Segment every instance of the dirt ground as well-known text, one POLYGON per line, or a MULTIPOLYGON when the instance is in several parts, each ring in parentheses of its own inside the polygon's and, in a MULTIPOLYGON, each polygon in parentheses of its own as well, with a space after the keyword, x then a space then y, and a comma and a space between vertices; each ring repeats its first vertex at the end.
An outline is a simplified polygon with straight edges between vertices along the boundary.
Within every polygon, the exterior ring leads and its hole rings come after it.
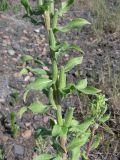
MULTIPOLYGON (((40 99, 42 102, 46 102, 47 98, 41 93, 30 93, 28 98, 26 104, 24 104, 23 99, 22 100, 25 85, 31 81, 33 81, 35 77, 31 74, 26 76, 20 76, 19 72, 24 67, 19 63, 19 59, 21 55, 26 54, 32 55, 33 57, 37 57, 43 60, 47 58, 49 60, 48 50, 49 51, 46 31, 42 25, 38 26, 34 26, 28 19, 23 19, 23 9, 14 14, 10 11, 0 12, 0 148, 2 148, 4 152, 5 157, 3 158, 6 160, 32 160, 32 158, 35 154, 36 140, 35 142, 34 135, 35 130, 39 127, 48 125, 49 115, 37 115, 30 112, 25 113, 21 119, 17 116, 17 122, 20 127, 20 134, 16 139, 12 138, 9 132, 10 126, 10 112, 14 111, 17 115, 19 110, 23 105, 28 105, 36 99, 36 100, 40 99), (19 98, 13 100, 13 92, 19 92, 19 98)), ((76 68, 69 74, 67 78, 71 81, 75 81, 81 77, 87 77, 89 83, 96 87, 101 89, 108 99, 108 112, 111 113, 111 118, 107 123, 112 130, 114 134, 114 136, 105 132, 104 140, 98 149, 91 156, 91 160, 120 160, 120 91, 120 32, 108 32, 104 35, 100 41, 98 41, 91 27, 89 26, 82 29, 74 29, 71 33, 61 34, 56 35, 60 40, 64 39, 70 42, 74 42, 79 45, 80 45, 84 52, 84 61, 82 65, 76 68)), ((76 106, 76 111, 75 115, 77 119, 81 120, 86 113, 87 115, 88 99, 90 98, 82 96, 74 95, 62 103, 65 107, 70 104, 76 106)), ((82 17, 91 20, 91 15, 87 13, 87 10, 81 11, 73 7, 70 13, 65 14, 64 18, 62 17, 59 22, 61 25, 66 23, 66 22, 74 17, 82 17)), ((70 55, 75 55, 75 52, 71 51, 70 55)), ((34 63, 29 65, 35 65, 34 63)))

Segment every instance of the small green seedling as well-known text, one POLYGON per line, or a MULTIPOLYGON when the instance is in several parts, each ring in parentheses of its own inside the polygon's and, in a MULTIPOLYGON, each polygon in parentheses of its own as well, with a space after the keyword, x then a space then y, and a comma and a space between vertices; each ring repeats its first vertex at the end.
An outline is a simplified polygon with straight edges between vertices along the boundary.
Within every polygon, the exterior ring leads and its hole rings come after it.
POLYGON ((4 153, 2 148, 1 147, 0 145, 0 160, 4 160, 4 153))
MULTIPOLYGON (((69 83, 66 81, 66 77, 71 70, 76 66, 82 63, 83 59, 83 52, 81 48, 75 44, 70 44, 67 42, 58 42, 56 39, 56 35, 59 31, 64 33, 68 32, 72 29, 85 26, 90 24, 87 20, 80 18, 76 18, 69 21, 65 26, 60 26, 58 22, 59 18, 65 14, 70 8, 73 4, 75 0, 66 0, 60 3, 57 9, 54 0, 39 0, 37 4, 38 4, 38 10, 34 10, 30 4, 28 0, 21 0, 22 5, 24 6, 26 11, 26 15, 30 18, 34 14, 38 15, 42 13, 44 18, 44 25, 48 33, 50 53, 51 64, 47 63, 47 68, 50 68, 50 71, 46 72, 42 69, 45 65, 46 62, 40 63, 40 68, 32 68, 28 66, 21 71, 23 75, 30 71, 36 74, 37 78, 26 86, 26 90, 24 96, 24 102, 28 93, 33 90, 36 91, 44 91, 48 97, 49 103, 44 104, 40 101, 36 101, 31 104, 26 108, 34 113, 44 113, 51 109, 54 110, 55 114, 51 119, 51 129, 49 132, 45 132, 41 129, 39 133, 41 137, 42 136, 51 136, 52 140, 52 144, 51 144, 55 151, 53 154, 47 153, 40 154, 40 155, 32 159, 34 160, 79 160, 80 158, 89 159, 89 154, 91 150, 96 149, 101 141, 101 136, 97 135, 96 132, 97 128, 104 123, 109 119, 109 115, 105 115, 107 108, 105 101, 105 97, 103 95, 99 94, 100 90, 93 87, 89 86, 86 79, 81 79, 76 83, 69 83), (66 113, 64 118, 63 115, 63 107, 61 103, 63 99, 69 95, 74 92, 78 92, 89 95, 95 95, 97 99, 93 101, 90 110, 90 115, 84 119, 84 121, 80 123, 74 119, 73 115, 75 110, 74 106, 68 106, 66 113), (59 59, 63 57, 68 50, 72 49, 80 53, 80 56, 76 57, 72 57, 64 64, 60 66, 59 59)), ((35 59, 28 55, 22 57, 22 61, 32 61, 35 59)), ((25 110, 25 106, 21 112, 25 110)))
POLYGON ((0 10, 3 11, 7 10, 9 6, 9 2, 6 0, 1 0, 0 3, 0 10))
POLYGON ((10 121, 11 133, 14 138, 16 137, 19 131, 19 126, 17 124, 16 120, 16 116, 15 112, 11 112, 10 115, 10 121))

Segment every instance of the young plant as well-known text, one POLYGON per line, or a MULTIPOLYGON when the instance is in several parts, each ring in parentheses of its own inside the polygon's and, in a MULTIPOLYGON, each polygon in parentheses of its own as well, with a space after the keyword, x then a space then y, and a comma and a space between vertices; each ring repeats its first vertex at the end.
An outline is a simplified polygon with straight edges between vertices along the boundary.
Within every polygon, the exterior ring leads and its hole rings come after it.
POLYGON ((4 160, 4 153, 2 148, 1 147, 0 145, 0 160, 4 160))
POLYGON ((7 10, 9 6, 9 2, 6 0, 1 0, 0 3, 0 10, 3 11, 7 10))
POLYGON ((10 115, 10 121, 11 133, 14 138, 16 137, 19 131, 19 127, 16 122, 16 116, 15 112, 11 112, 10 115))
MULTIPOLYGON (((41 69, 44 64, 40 62, 41 67, 41 68, 35 68, 28 67, 24 68, 21 72, 27 74, 27 72, 32 71, 38 75, 34 82, 32 82, 26 86, 26 91, 24 95, 24 101, 27 95, 31 90, 38 91, 45 91, 49 99, 49 104, 44 104, 39 101, 34 102, 27 108, 34 113, 44 113, 50 109, 54 110, 55 114, 55 118, 51 120, 51 130, 44 132, 45 130, 41 129, 37 132, 39 136, 40 135, 46 136, 48 135, 52 137, 52 145, 55 151, 53 155, 46 153, 34 158, 34 160, 42 159, 47 160, 79 160, 80 157, 84 157, 84 159, 88 159, 90 151, 95 148, 99 145, 99 141, 101 141, 101 137, 100 137, 94 133, 99 126, 99 124, 104 123, 104 117, 106 120, 110 117, 105 118, 104 115, 106 111, 107 107, 105 103, 105 98, 101 95, 97 95, 100 91, 100 90, 90 86, 89 87, 87 83, 87 79, 80 79, 76 84, 67 83, 66 80, 67 73, 73 69, 76 66, 82 63, 83 58, 82 53, 83 53, 82 49, 78 46, 74 44, 70 44, 67 42, 57 42, 55 36, 57 32, 69 32, 71 29, 86 26, 84 25, 91 24, 87 20, 80 18, 76 18, 72 20, 65 25, 61 27, 58 23, 58 19, 66 13, 74 3, 74 0, 67 0, 63 2, 57 8, 53 7, 56 6, 54 0, 43 0, 39 2, 39 13, 42 13, 44 17, 44 25, 48 33, 50 50, 51 66, 48 65, 48 68, 51 68, 50 71, 46 72, 42 69, 41 69), (79 124, 79 122, 74 119, 73 115, 75 110, 74 106, 69 106, 64 117, 63 112, 62 100, 71 93, 77 91, 85 94, 96 95, 98 99, 92 103, 91 113, 83 122, 79 124), (79 57, 74 57, 70 58, 66 64, 61 66, 59 63, 59 58, 62 58, 65 52, 71 49, 73 49, 81 53, 79 57), (47 78, 43 78, 42 74, 43 75, 47 75, 47 78)), ((36 13, 30 4, 28 0, 21 0, 22 3, 26 10, 28 17, 35 13, 36 13)), ((30 55, 24 55, 24 58, 22 57, 25 61, 30 60, 34 60, 30 55)), ((27 110, 24 107, 21 111, 22 112, 27 110)))

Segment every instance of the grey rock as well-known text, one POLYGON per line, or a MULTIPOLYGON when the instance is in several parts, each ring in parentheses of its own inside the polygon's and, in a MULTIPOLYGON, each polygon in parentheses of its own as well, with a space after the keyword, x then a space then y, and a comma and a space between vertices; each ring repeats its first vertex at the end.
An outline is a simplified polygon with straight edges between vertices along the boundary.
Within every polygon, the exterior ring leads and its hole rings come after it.
POLYGON ((15 55, 15 51, 11 49, 9 50, 8 51, 9 55, 14 56, 15 55))
POLYGON ((18 155, 21 155, 21 157, 24 153, 24 147, 20 145, 15 144, 14 147, 14 153, 18 155))
POLYGON ((0 94, 1 92, 0 97, 0 101, 3 102, 6 98, 11 92, 11 91, 8 85, 9 77, 6 75, 2 75, 4 74, 0 75, 0 94))
POLYGON ((15 49, 19 51, 21 51, 21 48, 19 44, 15 42, 13 42, 12 45, 13 49, 15 49))

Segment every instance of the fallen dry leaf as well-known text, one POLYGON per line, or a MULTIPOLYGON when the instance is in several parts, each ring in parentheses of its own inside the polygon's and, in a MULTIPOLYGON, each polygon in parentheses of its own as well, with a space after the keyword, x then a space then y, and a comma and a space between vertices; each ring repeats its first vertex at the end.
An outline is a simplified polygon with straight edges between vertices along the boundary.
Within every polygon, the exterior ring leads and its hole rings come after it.
POLYGON ((30 138, 32 134, 32 130, 26 130, 26 131, 22 133, 22 137, 28 139, 30 138))

